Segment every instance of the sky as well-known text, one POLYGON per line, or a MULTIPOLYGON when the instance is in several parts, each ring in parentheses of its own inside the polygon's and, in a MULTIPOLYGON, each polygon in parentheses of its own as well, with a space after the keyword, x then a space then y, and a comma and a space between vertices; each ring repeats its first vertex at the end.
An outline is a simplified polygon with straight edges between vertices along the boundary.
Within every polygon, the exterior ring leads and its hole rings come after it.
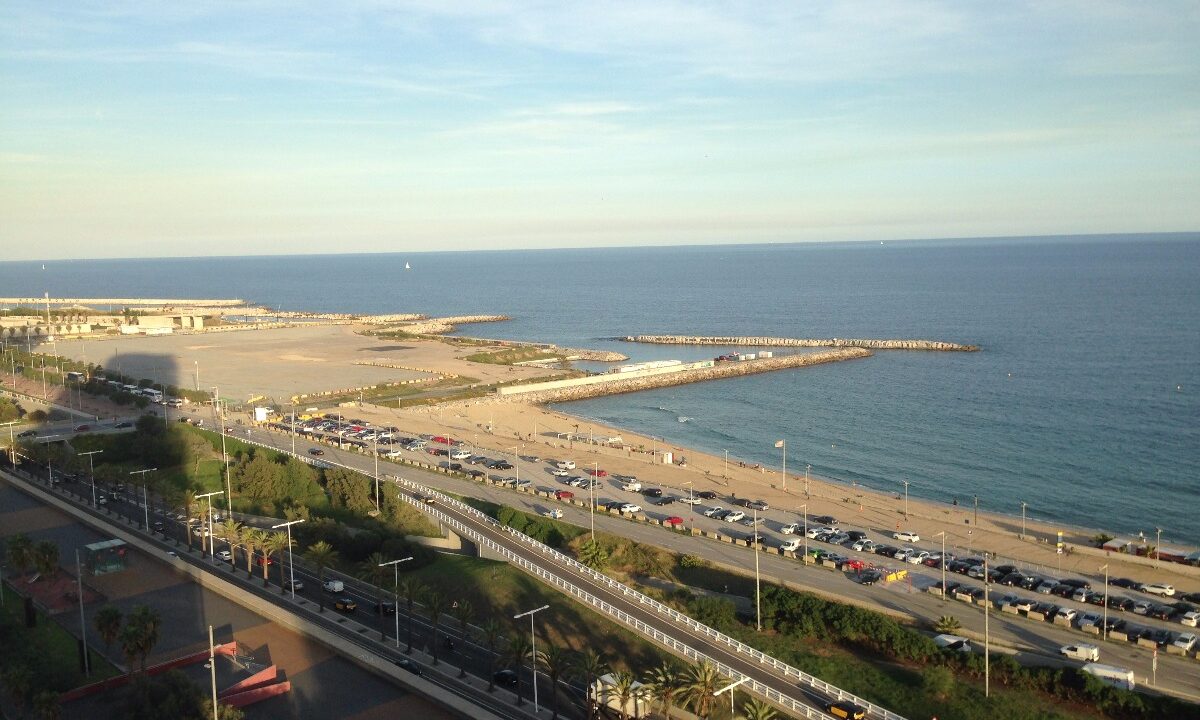
POLYGON ((1198 230, 1200 221, 1200 4, 1192 0, 749 2, 427 0, 72 2, 4 0, 0 16, 0 259, 276 254, 856 240, 1198 230))

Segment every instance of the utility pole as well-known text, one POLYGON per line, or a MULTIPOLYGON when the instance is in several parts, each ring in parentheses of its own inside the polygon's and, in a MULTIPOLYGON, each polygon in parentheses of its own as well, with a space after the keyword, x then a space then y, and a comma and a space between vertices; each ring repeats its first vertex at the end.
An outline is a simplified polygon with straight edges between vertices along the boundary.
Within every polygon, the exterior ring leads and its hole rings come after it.
POLYGON ((977 493, 974 497, 974 525, 978 528, 978 517, 979 499, 977 493))

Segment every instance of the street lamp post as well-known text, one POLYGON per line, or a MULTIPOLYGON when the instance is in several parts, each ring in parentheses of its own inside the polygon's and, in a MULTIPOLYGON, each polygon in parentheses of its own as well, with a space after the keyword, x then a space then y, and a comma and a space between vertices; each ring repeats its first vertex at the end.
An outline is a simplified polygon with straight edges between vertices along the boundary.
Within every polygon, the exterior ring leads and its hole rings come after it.
POLYGON ((144 528, 148 530, 150 526, 148 516, 148 490, 146 480, 146 473, 157 471, 157 468, 151 468, 136 471, 132 471, 128 474, 133 475, 137 474, 141 475, 141 479, 143 484, 143 494, 144 516, 145 521, 144 528))
POLYGON ((725 687, 712 693, 714 697, 718 696, 728 691, 731 699, 731 718, 735 716, 735 709, 734 705, 735 701, 734 697, 735 693, 735 688, 742 683, 747 682, 750 678, 747 676, 730 684, 725 687))
POLYGON ((1159 568, 1159 560, 1161 553, 1160 549, 1161 547, 1161 541, 1162 527, 1156 527, 1155 563, 1154 568, 1159 568))
POLYGON ((519 619, 526 616, 530 616, 531 628, 531 667, 533 674, 533 695, 534 709, 535 715, 538 711, 538 695, 536 665, 537 663, 536 638, 534 630, 534 615, 538 612, 548 609, 550 605, 545 605, 538 608, 515 615, 513 619, 519 619))
POLYGON ((989 592, 990 586, 990 582, 988 570, 988 555, 984 552, 984 587, 985 599, 984 608, 985 630, 985 651, 984 655, 985 671, 985 697, 990 697, 990 628, 989 624, 990 614, 990 596, 989 592))
POLYGON ((75 553, 77 572, 78 591, 81 628, 81 637, 83 646, 84 666, 85 674, 90 677, 90 658, 87 646, 87 630, 84 612, 81 564, 79 557, 79 551, 77 547, 75 553))
POLYGON ((908 509, 908 498, 910 481, 905 480, 900 481, 904 484, 905 491, 904 514, 905 520, 907 521, 909 516, 908 509))
POLYGON ((296 451, 296 431, 295 422, 296 418, 295 409, 295 403, 291 402, 291 436, 292 454, 295 455, 296 451))
POLYGON ((393 566, 394 572, 394 600, 396 612, 394 613, 395 621, 395 642, 397 650, 400 645, 399 633, 398 592, 398 567, 400 563, 410 561, 414 559, 411 555, 410 557, 390 561, 379 564, 379 567, 384 567, 389 565, 393 566))
POLYGON ((95 507, 97 503, 94 470, 93 455, 104 452, 102 450, 95 450, 91 451, 77 453, 77 456, 82 455, 88 456, 89 460, 89 473, 91 478, 92 492, 92 506, 95 507))
POLYGON ((941 591, 943 602, 945 601, 947 592, 946 587, 946 567, 947 561, 945 551, 945 531, 941 531, 934 536, 941 536, 942 540, 942 550, 939 564, 941 571, 941 591))
POLYGON ((1107 563, 1097 569, 1103 570, 1105 575, 1104 592, 1103 617, 1101 631, 1101 638, 1104 639, 1107 637, 1108 628, 1107 621, 1108 599, 1108 588, 1109 566, 1107 563))
POLYGON ((786 440, 782 439, 778 441, 777 446, 782 447, 782 489, 785 493, 787 489, 786 485, 787 477, 786 465, 787 449, 786 440))
POLYGON ((753 522, 751 539, 753 544, 755 560, 755 593, 756 615, 756 630, 761 632, 761 603, 760 580, 760 561, 759 557, 760 553, 760 543, 758 539, 758 530, 757 509, 753 507, 753 522))
POLYGON ((807 564, 808 554, 808 537, 807 532, 808 528, 807 521, 807 504, 802 504, 801 507, 804 537, 803 543, 804 545, 804 563, 807 564))
POLYGON ((728 478, 728 451, 726 448, 724 451, 724 468, 723 477, 728 478))
POLYGON ((1026 510, 1027 504, 1025 501, 1021 501, 1022 517, 1022 528, 1021 539, 1024 539, 1026 535, 1026 510))
POLYGON ((290 586, 292 600, 295 600, 294 566, 292 554, 291 526, 306 521, 303 519, 299 519, 272 526, 272 529, 277 529, 282 527, 286 528, 288 541, 289 586, 290 586))
POLYGON ((974 497, 974 525, 978 528, 978 519, 979 499, 977 493, 974 497))
POLYGON ((373 439, 374 447, 374 464, 375 470, 374 474, 376 511, 379 512, 380 508, 379 470, 378 434, 377 433, 373 439))
POLYGON ((807 498, 809 494, 809 482, 810 478, 811 464, 806 464, 805 479, 805 494, 807 498))
POLYGON ((215 555, 214 544, 213 525, 212 496, 217 495, 221 495, 225 491, 215 491, 213 492, 195 496, 198 499, 208 498, 208 545, 210 557, 210 561, 214 559, 215 555))
POLYGON ((226 438, 224 416, 220 409, 219 388, 213 385, 213 403, 214 415, 220 431, 222 446, 223 468, 226 484, 227 506, 228 510, 232 513, 232 497, 228 458, 226 450, 226 438))
POLYGON ((15 467, 16 463, 15 452, 16 454, 15 446, 14 425, 20 422, 19 420, 14 420, 3 423, 0 423, 0 425, 7 425, 10 432, 10 443, 9 450, 12 463, 15 467))
POLYGON ((514 454, 514 460, 513 467, 514 465, 515 478, 519 486, 519 455, 518 457, 519 446, 513 446, 510 448, 514 454))
POLYGON ((209 625, 209 663, 213 712, 213 720, 219 720, 218 693, 217 695, 216 677, 214 637, 213 625, 209 625))

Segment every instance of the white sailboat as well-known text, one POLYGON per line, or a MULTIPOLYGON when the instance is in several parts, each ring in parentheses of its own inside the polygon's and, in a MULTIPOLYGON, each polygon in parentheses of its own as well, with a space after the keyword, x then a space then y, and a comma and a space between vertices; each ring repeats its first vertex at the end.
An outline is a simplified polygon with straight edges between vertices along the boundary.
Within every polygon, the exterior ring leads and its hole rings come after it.
POLYGON ((407 270, 411 270, 411 265, 406 261, 404 269, 407 270))

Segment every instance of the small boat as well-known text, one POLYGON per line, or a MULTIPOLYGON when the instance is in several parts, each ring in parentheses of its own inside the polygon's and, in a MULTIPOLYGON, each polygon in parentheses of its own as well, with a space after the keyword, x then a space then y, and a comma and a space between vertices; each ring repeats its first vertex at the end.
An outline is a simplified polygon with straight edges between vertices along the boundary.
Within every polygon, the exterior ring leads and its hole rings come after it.
POLYGON ((407 270, 411 270, 411 265, 407 262, 406 261, 404 269, 407 270))

